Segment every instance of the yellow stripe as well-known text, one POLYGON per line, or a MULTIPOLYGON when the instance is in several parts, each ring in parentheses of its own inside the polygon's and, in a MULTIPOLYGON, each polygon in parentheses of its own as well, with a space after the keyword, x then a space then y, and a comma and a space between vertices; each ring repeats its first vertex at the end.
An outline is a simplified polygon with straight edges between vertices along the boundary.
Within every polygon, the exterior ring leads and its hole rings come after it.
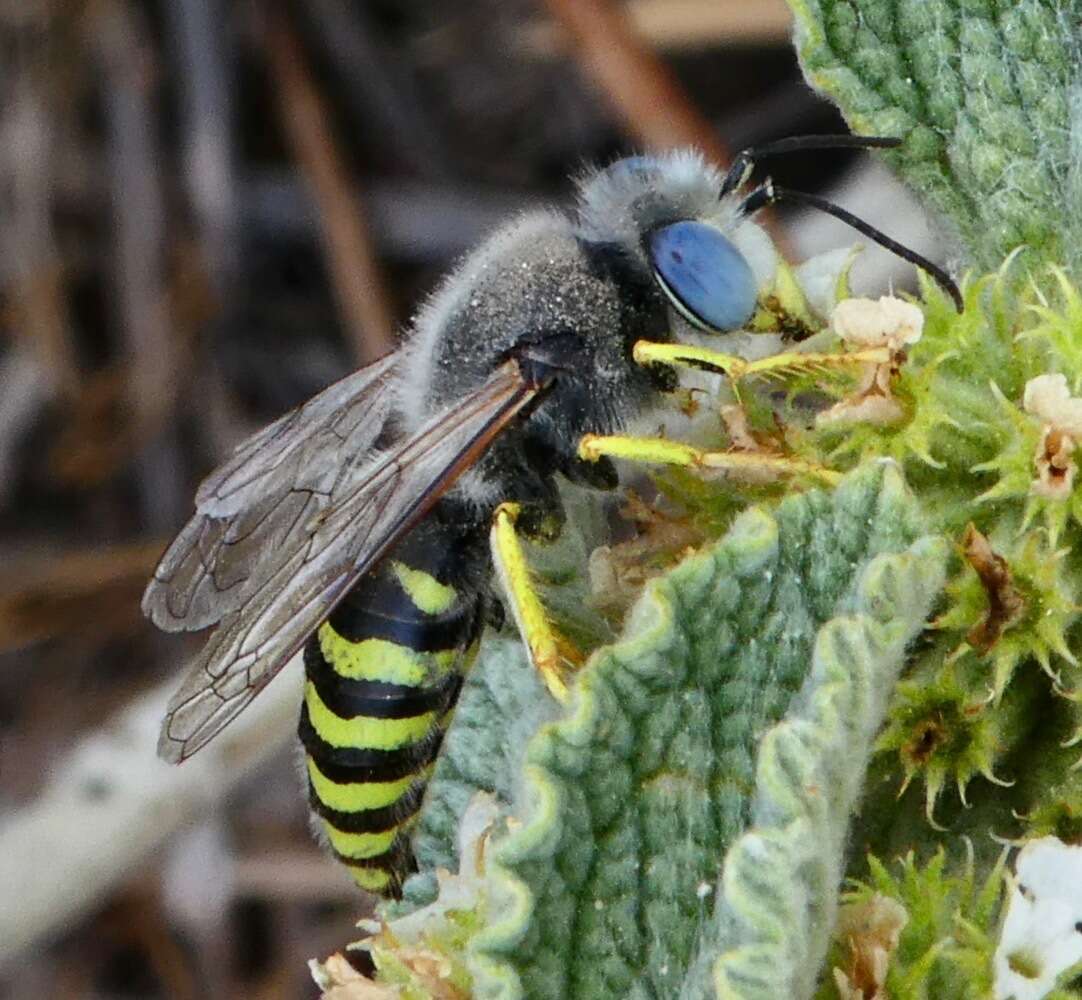
POLYGON ((350 719, 344 719, 334 714, 322 701, 315 687, 311 682, 306 682, 305 699, 311 724, 317 734, 327 743, 334 747, 353 747, 386 750, 394 749, 422 740, 434 725, 437 717, 435 712, 428 712, 406 719, 383 719, 361 716, 350 719))
POLYGON ((454 667, 458 653, 455 649, 432 653, 419 653, 392 642, 380 639, 366 639, 356 643, 348 640, 335 631, 328 622, 320 627, 318 634, 321 652, 334 671, 348 679, 371 680, 414 686, 430 683, 454 667))
POLYGON ((403 589, 417 608, 426 614, 435 615, 447 611, 453 604, 457 596, 454 587, 442 584, 426 572, 414 569, 400 562, 392 562, 391 567, 403 589))
POLYGON ((405 794, 416 779, 414 774, 395 781, 340 784, 331 780, 321 773, 313 759, 308 756, 306 763, 308 774, 316 794, 320 801, 330 808, 341 812, 356 812, 381 808, 393 804, 405 794))
POLYGON ((388 831, 376 833, 344 833, 324 821, 324 827, 330 844, 341 856, 353 859, 364 859, 374 857, 384 853, 390 849, 398 834, 397 828, 388 831))
POLYGON ((382 893, 388 888, 391 882, 391 877, 389 873, 381 869, 375 868, 359 868, 349 867, 349 871, 356 884, 364 890, 375 893, 382 893))

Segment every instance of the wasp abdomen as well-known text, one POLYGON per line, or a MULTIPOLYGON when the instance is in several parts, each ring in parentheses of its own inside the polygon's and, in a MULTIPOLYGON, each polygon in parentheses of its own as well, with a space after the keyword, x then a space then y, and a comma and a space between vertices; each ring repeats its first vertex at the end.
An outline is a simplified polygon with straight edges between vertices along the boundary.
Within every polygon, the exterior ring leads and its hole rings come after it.
POLYGON ((404 878, 414 867, 408 838, 475 646, 481 619, 481 595, 465 593, 403 563, 394 561, 384 570, 359 584, 310 640, 304 653, 307 677, 299 731, 305 749, 311 804, 330 846, 362 888, 385 895, 398 896, 404 878))

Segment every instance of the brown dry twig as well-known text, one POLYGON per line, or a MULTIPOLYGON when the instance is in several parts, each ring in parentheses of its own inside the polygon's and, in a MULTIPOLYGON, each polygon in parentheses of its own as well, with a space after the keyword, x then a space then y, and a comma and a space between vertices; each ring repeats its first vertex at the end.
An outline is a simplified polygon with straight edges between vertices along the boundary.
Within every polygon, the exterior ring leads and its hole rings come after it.
MULTIPOLYGON (((708 119, 697 110, 690 97, 661 59, 637 35, 628 16, 609 0, 545 0, 549 12, 571 39, 578 59, 587 75, 592 77, 633 138, 649 149, 660 150, 682 147, 696 147, 713 163, 723 167, 731 162, 731 154, 708 119)), ((756 217, 783 250, 787 245, 770 209, 765 209, 756 217)))
POLYGON ((47 638, 61 630, 93 621, 98 628, 122 617, 132 625, 139 624, 138 598, 164 547, 163 541, 156 540, 83 551, 68 551, 18 560, 7 559, 3 585, 0 589, 0 652, 47 638))
POLYGON ((444 133, 444 125, 426 104, 417 86, 414 68, 387 41, 370 6, 345 0, 309 0, 305 5, 306 15, 343 84, 341 91, 354 120, 375 128, 389 149, 417 175, 425 177, 448 177, 452 150, 444 133))
MULTIPOLYGON (((792 14, 784 0, 631 0, 624 6, 635 35, 653 48, 672 51, 709 49, 724 45, 768 44, 787 41, 792 31, 792 14)), ((541 58, 561 54, 563 40, 550 24, 536 23, 525 26, 522 39, 525 52, 541 58)))
POLYGON ((696 110, 688 96, 661 60, 636 37, 626 16, 606 0, 546 0, 547 8, 572 39, 577 56, 584 69, 596 82, 613 110, 636 139, 650 149, 664 149, 685 146, 696 146, 713 162, 723 164, 729 161, 729 154, 710 122, 696 110))
POLYGON ((345 329, 357 359, 363 362, 376 359, 393 348, 393 316, 377 262, 374 245, 360 208, 355 185, 351 182, 332 136, 328 112, 311 76, 297 37, 283 15, 267 10, 265 39, 268 60, 276 85, 283 123, 301 170, 309 185, 321 218, 321 229, 335 294, 341 310, 345 329))

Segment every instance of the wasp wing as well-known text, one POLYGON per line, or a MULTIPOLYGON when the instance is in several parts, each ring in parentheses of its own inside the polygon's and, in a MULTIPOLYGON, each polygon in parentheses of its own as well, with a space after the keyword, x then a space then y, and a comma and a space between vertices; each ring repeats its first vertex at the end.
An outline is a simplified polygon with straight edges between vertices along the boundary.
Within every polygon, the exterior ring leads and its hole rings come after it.
POLYGON ((240 444, 232 457, 203 481, 196 495, 196 512, 165 553, 143 598, 143 612, 159 627, 168 631, 203 629, 244 605, 266 579, 275 575, 286 561, 289 538, 329 506, 332 496, 343 486, 342 480, 356 471, 351 462, 367 458, 392 409, 395 355, 389 355, 344 378, 240 444))
POLYGON ((158 747, 160 756, 175 763, 193 754, 230 722, 289 660, 359 577, 372 568, 538 392, 540 387, 524 380, 515 362, 508 362, 475 392, 427 422, 417 433, 339 479, 329 505, 312 521, 295 521, 273 573, 263 577, 246 602, 223 616, 168 708, 158 747))

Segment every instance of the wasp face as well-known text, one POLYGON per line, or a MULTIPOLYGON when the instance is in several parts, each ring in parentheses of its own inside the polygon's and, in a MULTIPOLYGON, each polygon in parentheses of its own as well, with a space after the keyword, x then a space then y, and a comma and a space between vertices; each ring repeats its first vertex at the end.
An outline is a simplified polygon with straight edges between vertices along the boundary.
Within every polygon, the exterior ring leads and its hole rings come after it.
POLYGON ((409 429, 481 384, 501 361, 512 356, 549 369, 553 376, 544 399, 497 445, 478 471, 491 488, 474 496, 503 495, 523 480, 520 460, 527 440, 547 461, 529 463, 545 477, 555 468, 566 468, 584 433, 611 433, 648 412, 660 402, 659 390, 672 386, 631 359, 635 342, 677 340, 695 331, 718 332, 740 328, 755 311, 758 284, 747 250, 766 237, 743 217, 739 197, 722 197, 722 176, 694 152, 680 152, 657 157, 631 157, 579 179, 577 213, 539 212, 516 219, 468 257, 440 288, 418 318, 410 344, 402 395, 409 429))
POLYGON ((734 199, 721 200, 721 176, 694 154, 682 153, 659 158, 638 156, 621 159, 580 185, 582 229, 594 239, 610 238, 621 244, 653 277, 675 311, 697 329, 707 332, 719 332, 741 328, 755 312, 757 281, 748 261, 731 237, 742 223, 734 199))

